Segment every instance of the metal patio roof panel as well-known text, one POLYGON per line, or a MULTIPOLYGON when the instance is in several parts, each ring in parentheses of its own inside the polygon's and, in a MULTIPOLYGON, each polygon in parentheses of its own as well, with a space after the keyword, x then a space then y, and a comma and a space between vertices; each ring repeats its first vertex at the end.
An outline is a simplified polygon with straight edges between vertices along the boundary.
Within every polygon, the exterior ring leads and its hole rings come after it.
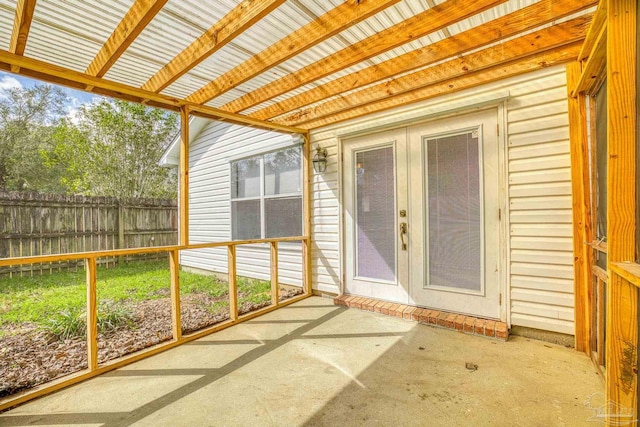
POLYGON ((449 26, 447 28, 452 35, 462 32, 513 12, 538 2, 540 0, 509 0, 509 1, 459 22, 449 26))
POLYGON ((162 62, 130 53, 125 52, 109 70, 105 75, 106 79, 138 87, 142 86, 150 76, 154 74, 158 67, 162 62))
POLYGON ((30 32, 25 51, 25 56, 43 60, 79 71, 84 72, 86 68, 132 4, 133 0, 120 0, 108 3, 92 0, 82 2, 77 0, 72 1, 48 0, 37 3, 34 14, 30 32))
POLYGON ((102 45, 102 44, 76 36, 68 32, 56 29, 40 22, 33 21, 25 51, 25 56, 43 61, 81 72, 85 72, 86 68, 102 45))
POLYGON ((193 26, 181 19, 177 19, 175 15, 164 13, 161 11, 156 16, 147 26, 135 40, 127 50, 128 53, 159 63, 158 70, 170 61, 203 33, 199 28, 193 26))
POLYGON ((297 29, 310 21, 309 17, 292 4, 285 3, 246 31, 237 37, 228 45, 219 50, 216 54, 206 59, 191 71, 197 74, 210 76, 210 81, 239 65, 255 54, 259 53, 297 29))
POLYGON ((9 49, 10 42, 13 29, 13 25, 15 10, 12 9, 4 4, 2 4, 7 2, 0 2, 0 48, 7 50, 9 49))
POLYGON ((241 2, 240 0, 219 0, 213 1, 191 0, 169 0, 160 12, 159 15, 171 15, 188 23, 196 30, 200 32, 194 36, 197 37, 221 19, 241 2))

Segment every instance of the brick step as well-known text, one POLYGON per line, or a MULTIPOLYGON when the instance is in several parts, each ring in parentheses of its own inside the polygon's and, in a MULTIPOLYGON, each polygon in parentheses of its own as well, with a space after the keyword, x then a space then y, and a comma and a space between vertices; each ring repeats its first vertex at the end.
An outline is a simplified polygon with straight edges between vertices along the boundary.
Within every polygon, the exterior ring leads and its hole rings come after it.
POLYGON ((459 314, 423 308, 362 297, 343 294, 333 299, 335 305, 364 310, 414 321, 436 327, 454 330, 468 334, 482 336, 506 341, 508 337, 508 329, 506 323, 498 321, 459 314))

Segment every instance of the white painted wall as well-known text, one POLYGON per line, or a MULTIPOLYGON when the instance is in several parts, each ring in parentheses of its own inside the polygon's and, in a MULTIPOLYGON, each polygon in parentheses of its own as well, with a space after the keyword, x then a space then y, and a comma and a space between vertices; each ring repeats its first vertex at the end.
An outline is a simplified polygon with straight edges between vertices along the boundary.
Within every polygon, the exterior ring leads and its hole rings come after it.
MULTIPOLYGON (((292 136, 284 134, 219 122, 196 118, 191 121, 191 126, 201 130, 190 140, 189 169, 190 190, 189 195, 189 243, 221 242, 231 240, 230 167, 230 162, 241 158, 263 153, 292 145, 292 136)), ((270 250, 268 245, 237 246, 237 275, 268 280, 270 277, 270 250)), ((181 251, 180 265, 223 273, 227 273, 227 248, 210 248, 197 250, 181 251)), ((282 283, 301 286, 302 280, 301 243, 280 243, 279 248, 279 278, 282 283)), ((168 163, 176 164, 177 148, 173 147, 163 156, 169 159, 168 163)))
POLYGON ((511 324, 570 334, 574 334, 574 298, 573 294, 571 202, 568 115, 567 111, 565 69, 559 66, 419 103, 322 128, 311 133, 312 147, 319 145, 328 150, 328 164, 326 172, 312 175, 313 284, 318 290, 340 293, 342 279, 341 258, 340 176, 339 139, 378 129, 398 127, 474 105, 496 105, 506 98, 504 114, 506 137, 507 224, 508 228, 505 275, 507 284, 506 315, 511 324))

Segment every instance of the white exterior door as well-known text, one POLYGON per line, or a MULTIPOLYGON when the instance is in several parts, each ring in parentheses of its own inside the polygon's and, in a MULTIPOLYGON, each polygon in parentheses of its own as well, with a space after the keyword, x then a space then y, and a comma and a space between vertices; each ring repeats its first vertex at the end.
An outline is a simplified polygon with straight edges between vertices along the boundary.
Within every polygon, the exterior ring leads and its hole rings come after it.
POLYGON ((499 157, 496 109, 437 121, 409 128, 410 187, 411 237, 411 298, 417 305, 485 317, 500 318, 500 249, 501 245, 499 215, 500 204, 499 179, 499 157))
POLYGON ((500 318, 501 267, 500 258, 501 237, 499 217, 501 195, 499 189, 499 147, 497 131, 497 110, 489 110, 347 140, 343 144, 344 161, 343 182, 345 215, 346 293, 491 318, 500 318))
POLYGON ((345 141, 343 148, 344 158, 344 171, 343 178, 346 240, 345 249, 346 293, 402 303, 409 303, 409 265, 406 235, 400 236, 400 227, 406 227, 406 217, 401 217, 400 210, 407 211, 407 157, 406 128, 368 136, 360 137, 345 141))

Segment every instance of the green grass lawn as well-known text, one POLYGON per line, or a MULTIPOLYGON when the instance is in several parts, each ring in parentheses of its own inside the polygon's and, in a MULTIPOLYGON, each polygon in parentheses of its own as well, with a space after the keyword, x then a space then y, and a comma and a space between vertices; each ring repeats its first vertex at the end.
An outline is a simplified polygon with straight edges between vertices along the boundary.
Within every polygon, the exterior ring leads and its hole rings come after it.
MULTIPOLYGON (((63 313, 79 313, 86 309, 86 290, 84 269, 76 272, 60 272, 47 275, 36 275, 28 277, 0 278, 0 324, 30 322, 45 324, 63 313)), ((170 273, 167 261, 155 261, 151 262, 135 261, 108 268, 99 267, 97 275, 98 302, 138 301, 168 297, 168 290, 170 286, 170 273)), ((180 271, 180 286, 182 295, 190 293, 207 293, 213 297, 220 297, 228 293, 228 284, 212 276, 180 271)), ((270 282, 238 277, 239 304, 247 300, 257 304, 270 300, 270 282)))

